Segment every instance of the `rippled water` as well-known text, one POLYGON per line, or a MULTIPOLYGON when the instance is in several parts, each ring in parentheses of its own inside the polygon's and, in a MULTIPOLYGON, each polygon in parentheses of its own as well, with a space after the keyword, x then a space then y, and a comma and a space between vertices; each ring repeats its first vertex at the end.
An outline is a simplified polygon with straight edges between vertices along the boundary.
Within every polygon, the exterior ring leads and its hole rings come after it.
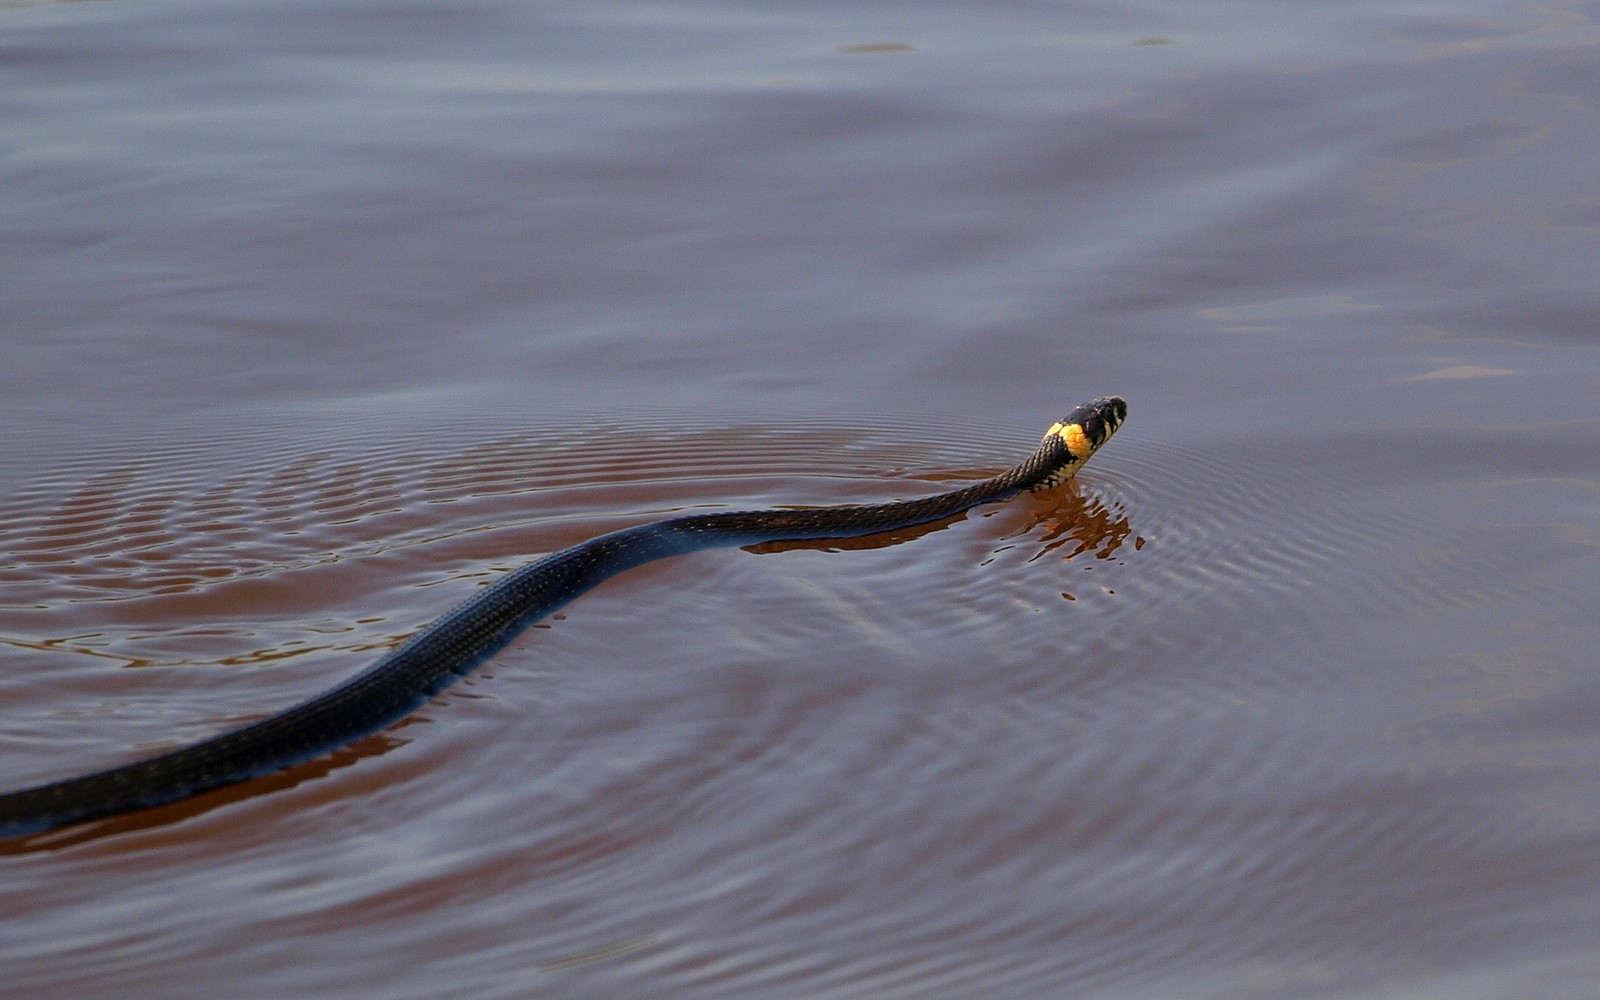
POLYGON ((1008 467, 1072 404, 1112 391, 1130 399, 1130 421, 1075 484, 890 537, 693 554, 610 580, 407 720, 324 760, 157 810, 0 842, 0 971, 18 996, 1600 997, 1600 483, 1600 297, 1600 30, 1595 3, 1096 4, 411 4, 104 1, 0 6, 0 786, 17 787, 148 754, 285 706, 346 677, 501 571, 594 534, 689 509, 859 502, 931 493, 1008 467))

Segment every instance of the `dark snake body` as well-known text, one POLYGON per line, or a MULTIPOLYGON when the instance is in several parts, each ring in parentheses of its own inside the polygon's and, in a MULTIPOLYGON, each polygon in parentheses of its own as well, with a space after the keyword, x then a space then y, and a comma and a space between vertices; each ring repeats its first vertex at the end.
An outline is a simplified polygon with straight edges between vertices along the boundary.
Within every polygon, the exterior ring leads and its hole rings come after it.
POLYGON ((1126 404, 1118 397, 1105 397, 1080 406, 1047 433, 1038 450, 1023 463, 993 478, 940 495, 894 503, 815 509, 693 514, 620 530, 553 553, 508 574, 435 621, 353 679, 292 708, 240 728, 147 759, 73 778, 0 795, 0 836, 19 836, 81 821, 150 807, 269 773, 340 748, 399 719, 495 654, 521 631, 615 574, 654 560, 699 549, 774 541, 856 537, 934 521, 1029 490, 1054 486, 1069 478, 1115 431, 1126 416, 1126 404))

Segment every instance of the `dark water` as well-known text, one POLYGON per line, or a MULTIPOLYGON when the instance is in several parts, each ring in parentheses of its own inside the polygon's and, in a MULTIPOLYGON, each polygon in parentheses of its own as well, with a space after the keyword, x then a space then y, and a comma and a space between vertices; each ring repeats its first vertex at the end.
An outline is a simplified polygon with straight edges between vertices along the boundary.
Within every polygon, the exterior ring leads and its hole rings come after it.
POLYGON ((13 996, 1600 997, 1600 342, 1600 5, 1589 3, 635 4, 104 2, 0 6, 0 786, 14 787, 150 753, 278 708, 347 676, 498 572, 590 535, 685 509, 906 498, 999 471, 1074 403, 1111 391, 1130 399, 1130 421, 1075 485, 885 540, 690 555, 610 581, 407 721, 319 763, 159 810, 0 844, 0 991, 13 996))

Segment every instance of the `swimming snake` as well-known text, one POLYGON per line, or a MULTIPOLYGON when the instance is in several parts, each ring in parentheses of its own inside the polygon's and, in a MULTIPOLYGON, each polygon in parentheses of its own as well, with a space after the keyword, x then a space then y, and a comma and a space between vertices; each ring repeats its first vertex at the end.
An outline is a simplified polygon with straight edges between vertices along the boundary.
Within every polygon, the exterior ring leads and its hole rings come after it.
POLYGON ((499 651, 518 633, 611 576, 650 561, 699 549, 776 541, 857 537, 938 520, 1021 492, 1056 486, 1071 477, 1111 437, 1126 418, 1126 401, 1113 395, 1082 404, 1048 430, 1037 450, 1022 463, 994 477, 947 493, 899 502, 826 508, 697 513, 618 530, 545 556, 507 574, 433 622, 355 677, 301 704, 233 730, 135 762, 0 795, 0 837, 32 834, 76 822, 147 808, 274 772, 343 747, 400 719, 499 651))

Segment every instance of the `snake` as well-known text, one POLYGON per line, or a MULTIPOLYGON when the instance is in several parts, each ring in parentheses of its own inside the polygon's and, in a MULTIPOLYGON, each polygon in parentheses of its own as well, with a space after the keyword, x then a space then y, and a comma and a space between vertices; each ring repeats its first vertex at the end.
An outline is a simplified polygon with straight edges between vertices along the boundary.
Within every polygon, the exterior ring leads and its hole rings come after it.
POLYGON ((1000 475, 944 493, 900 501, 861 505, 694 513, 617 530, 546 555, 509 572, 429 624, 352 678, 292 707, 234 729, 147 758, 87 774, 0 794, 0 837, 22 836, 162 805, 228 785, 271 774, 342 748, 403 718, 506 646, 517 634, 605 580, 647 562, 702 549, 788 541, 852 538, 944 520, 983 504, 1058 486, 1072 477, 1126 420, 1126 401, 1108 395, 1081 405, 1050 427, 1032 456, 1000 475))

